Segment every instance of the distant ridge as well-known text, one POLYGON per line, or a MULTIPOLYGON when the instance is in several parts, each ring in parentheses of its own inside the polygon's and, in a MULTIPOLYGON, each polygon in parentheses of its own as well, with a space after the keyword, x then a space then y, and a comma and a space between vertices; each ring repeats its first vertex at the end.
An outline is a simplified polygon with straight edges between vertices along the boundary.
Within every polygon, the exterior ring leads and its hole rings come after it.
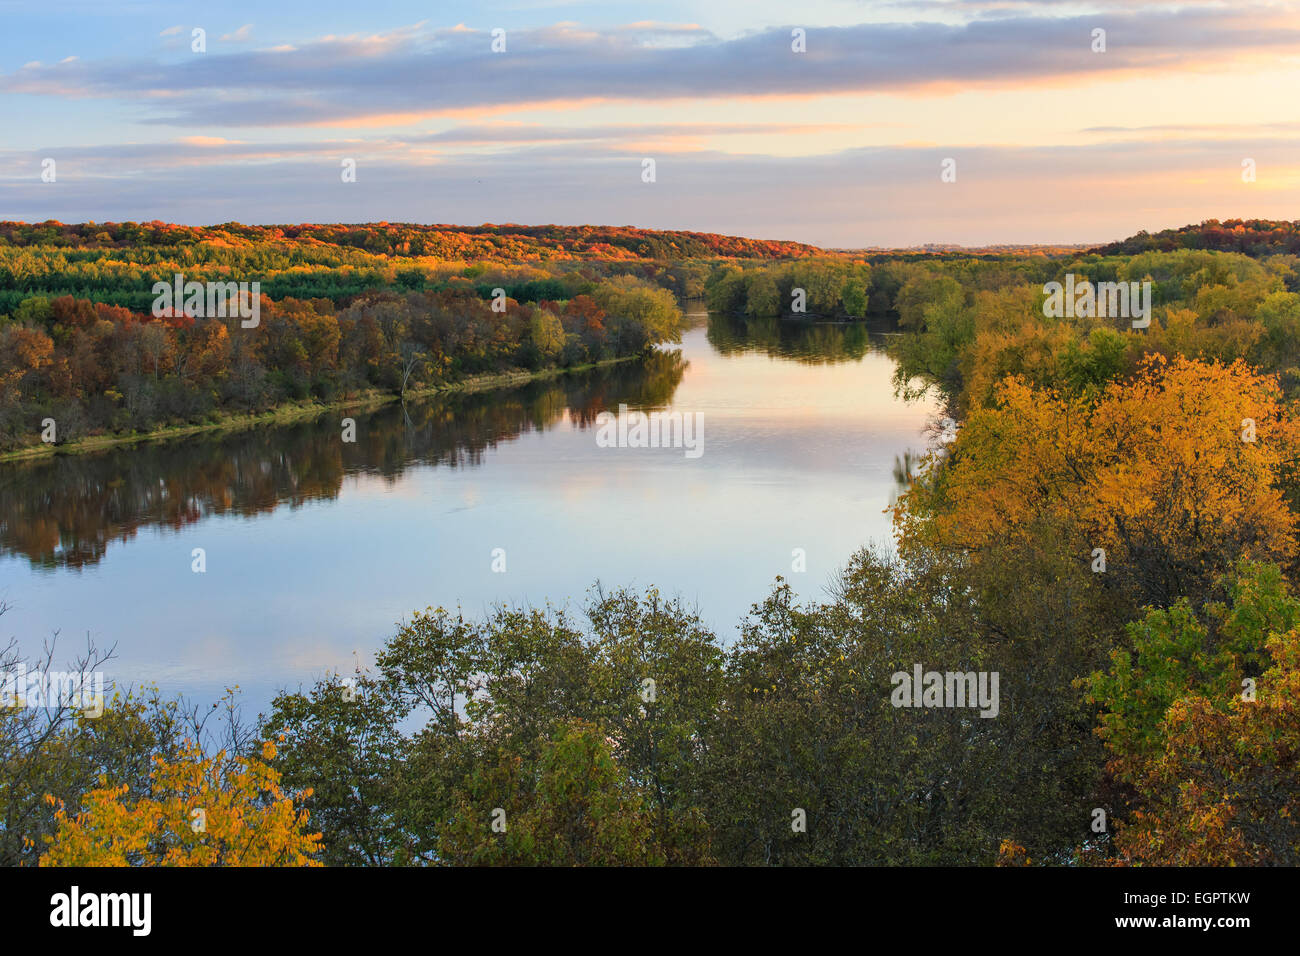
POLYGON ((832 254, 874 258, 897 256, 911 258, 976 256, 1097 254, 1102 255, 1133 255, 1141 252, 1201 249, 1237 252, 1252 256, 1300 253, 1300 220, 1211 220, 1150 233, 1143 231, 1124 239, 1100 245, 1081 243, 1007 243, 970 246, 936 242, 907 246, 819 247, 804 243, 681 230, 651 230, 631 226, 487 224, 475 226, 382 222, 252 225, 230 222, 207 226, 189 226, 158 221, 82 223, 0 221, 0 244, 18 247, 43 246, 91 249, 209 244, 214 247, 234 248, 268 244, 301 249, 336 247, 382 256, 428 258, 444 261, 621 261, 725 258, 784 259, 832 254))
POLYGON ((45 245, 92 248, 210 243, 227 246, 273 243, 304 246, 325 245, 358 249, 372 254, 471 261, 620 260, 730 257, 743 258, 787 258, 821 254, 817 247, 801 243, 672 230, 650 230, 627 226, 584 226, 493 224, 470 226, 401 223, 246 225, 234 222, 208 226, 187 226, 156 221, 142 222, 65 224, 55 221, 32 224, 0 221, 0 241, 16 246, 45 245))
POLYGON ((1234 219, 1222 221, 1211 219, 1197 224, 1162 230, 1153 234, 1143 231, 1126 239, 1092 248, 1088 251, 1103 255, 1134 254, 1147 251, 1171 251, 1177 249, 1200 249, 1237 252, 1255 257, 1281 253, 1300 254, 1300 221, 1272 220, 1244 220, 1234 219))
POLYGON ((1090 244, 1084 243, 1071 244, 1063 243, 1031 244, 1019 243, 977 245, 965 245, 953 243, 926 243, 921 245, 903 246, 836 247, 828 251, 846 255, 871 256, 906 255, 910 256, 925 255, 950 256, 959 255, 1049 255, 1069 253, 1088 249, 1090 244))

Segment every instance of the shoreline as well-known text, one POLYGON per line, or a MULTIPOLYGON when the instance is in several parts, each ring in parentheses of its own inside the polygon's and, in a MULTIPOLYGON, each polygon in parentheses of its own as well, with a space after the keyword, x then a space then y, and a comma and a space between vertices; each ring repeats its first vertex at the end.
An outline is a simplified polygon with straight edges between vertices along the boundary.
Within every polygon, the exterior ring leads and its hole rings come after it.
POLYGON ((288 402, 268 411, 249 414, 224 413, 217 421, 199 424, 171 426, 132 434, 92 436, 64 444, 39 444, 0 453, 0 465, 43 460, 59 456, 83 454, 126 445, 159 443, 209 432, 234 432, 262 426, 288 424, 316 417, 329 411, 347 408, 372 409, 409 399, 421 399, 449 393, 489 391, 582 372, 634 360, 639 356, 624 356, 575 366, 550 368, 534 371, 516 370, 471 376, 454 383, 409 390, 404 395, 370 390, 354 397, 327 403, 313 402, 288 402))

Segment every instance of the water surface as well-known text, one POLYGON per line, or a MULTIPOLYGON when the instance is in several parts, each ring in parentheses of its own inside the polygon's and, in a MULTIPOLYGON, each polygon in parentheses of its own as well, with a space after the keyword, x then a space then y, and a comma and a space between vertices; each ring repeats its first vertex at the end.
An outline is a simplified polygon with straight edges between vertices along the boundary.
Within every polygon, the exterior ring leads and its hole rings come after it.
POLYGON ((887 507, 897 492, 899 460, 923 448, 933 407, 894 398, 891 361, 863 326, 807 325, 698 315, 680 345, 650 359, 502 390, 354 413, 357 442, 343 443, 339 411, 303 423, 0 467, 0 597, 13 606, 0 620, 0 643, 13 635, 29 653, 57 631, 63 646, 117 646, 106 674, 121 685, 149 681, 204 701, 237 684, 255 712, 280 688, 304 686, 331 670, 366 663, 399 621, 416 608, 441 605, 479 616, 497 602, 580 605, 591 585, 654 587, 697 605, 709 624, 729 638, 748 609, 783 574, 803 597, 816 598, 856 548, 890 539, 887 507), (680 448, 601 448, 596 443, 596 415, 619 406, 703 415, 703 455, 689 459, 680 448), (190 570, 195 547, 206 552, 206 573, 190 570), (807 571, 792 574, 792 551, 805 552, 807 571), (493 571, 493 550, 504 550, 505 573, 493 571))

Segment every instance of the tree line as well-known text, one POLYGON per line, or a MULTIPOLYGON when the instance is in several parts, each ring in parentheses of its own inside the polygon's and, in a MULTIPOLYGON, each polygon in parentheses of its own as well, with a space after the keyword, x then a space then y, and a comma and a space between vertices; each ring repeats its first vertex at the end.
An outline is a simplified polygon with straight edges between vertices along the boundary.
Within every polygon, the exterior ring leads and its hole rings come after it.
POLYGON ((340 308, 327 299, 262 298, 258 325, 247 329, 240 317, 194 317, 175 311, 162 317, 70 296, 26 298, 0 326, 0 449, 34 444, 42 439, 41 422, 54 419, 58 443, 100 433, 121 433, 213 421, 223 414, 260 412, 294 400, 330 402, 372 390, 397 393, 453 383, 471 375, 580 365, 646 353, 654 344, 678 339, 683 318, 672 293, 645 279, 618 276, 573 288, 531 286, 536 301, 520 301, 489 287, 486 300, 467 278, 460 285, 436 291, 381 291, 355 297, 340 308), (542 297, 552 292, 566 295, 560 301, 542 297))

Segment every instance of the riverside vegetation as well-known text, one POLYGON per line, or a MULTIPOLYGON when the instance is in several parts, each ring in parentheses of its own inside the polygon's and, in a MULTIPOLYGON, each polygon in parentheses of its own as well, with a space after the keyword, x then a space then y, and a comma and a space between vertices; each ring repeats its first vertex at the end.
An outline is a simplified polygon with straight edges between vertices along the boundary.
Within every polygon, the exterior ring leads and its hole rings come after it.
MULTIPOLYGON (((808 311, 824 317, 891 316, 900 391, 938 390, 958 427, 934 449, 894 508, 895 552, 860 551, 822 601, 800 602, 780 578, 754 606, 736 642, 726 646, 693 609, 654 590, 592 590, 582 609, 501 607, 481 617, 430 607, 401 623, 371 667, 281 694, 255 723, 239 720, 232 700, 221 733, 163 692, 120 692, 97 720, 63 710, 0 709, 0 859, 7 863, 642 864, 1294 865, 1300 861, 1300 482, 1300 273, 1291 224, 1214 223, 1087 252, 817 255, 807 250, 649 265, 631 280, 607 274, 530 301, 560 318, 581 295, 617 319, 616 294, 652 301, 654 281, 756 318, 785 314, 801 288, 808 311), (998 673, 1001 701, 995 718, 956 708, 892 707, 891 675, 919 664, 941 671, 998 673), (1148 328, 1114 317, 1044 317, 1044 286, 1069 273, 1096 282, 1152 282, 1154 309, 1148 328), (251 850, 231 837, 251 826, 260 837, 251 850), (207 832, 190 827, 192 808, 206 808, 207 832)), ((385 304, 417 329, 448 294, 482 299, 476 290, 359 291, 361 312, 385 304)), ((54 326, 23 298, 0 334, 46 334, 56 349, 54 326)), ((637 347, 672 338, 668 321, 636 337, 637 347)), ((518 351, 527 338, 520 324, 500 342, 518 351)), ((546 281, 577 283, 587 261, 546 281)), ((307 326, 330 310, 296 305, 307 326)))

